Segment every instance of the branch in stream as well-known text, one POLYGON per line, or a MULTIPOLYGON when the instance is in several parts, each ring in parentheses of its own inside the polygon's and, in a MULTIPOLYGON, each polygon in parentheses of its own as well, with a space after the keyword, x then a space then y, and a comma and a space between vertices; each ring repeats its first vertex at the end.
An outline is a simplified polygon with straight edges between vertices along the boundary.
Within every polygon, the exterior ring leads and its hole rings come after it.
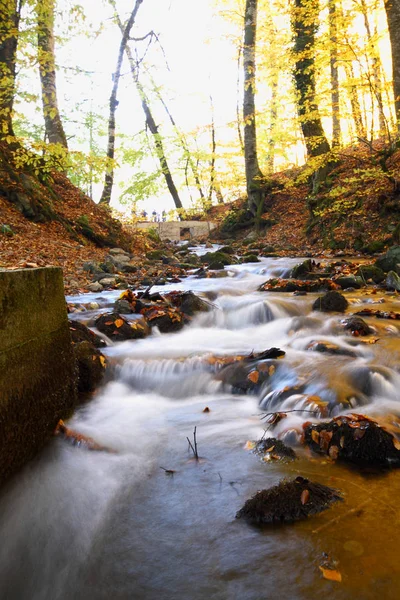
POLYGON ((192 450, 194 457, 197 461, 199 460, 198 451, 197 441, 196 434, 197 427, 194 427, 193 436, 193 445, 192 443, 188 437, 186 438, 188 442, 190 450, 191 449, 192 450))

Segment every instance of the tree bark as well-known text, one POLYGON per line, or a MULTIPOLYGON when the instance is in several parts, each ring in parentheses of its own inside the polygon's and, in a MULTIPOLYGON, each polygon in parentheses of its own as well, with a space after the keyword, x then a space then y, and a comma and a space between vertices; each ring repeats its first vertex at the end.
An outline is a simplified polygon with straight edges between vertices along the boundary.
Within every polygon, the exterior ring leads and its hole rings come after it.
POLYGON ((246 0, 244 24, 244 37, 243 56, 244 78, 243 118, 244 122, 244 151, 245 163, 246 183, 248 199, 248 208, 254 216, 258 216, 262 208, 263 200, 263 175, 259 166, 257 151, 257 144, 255 110, 255 88, 256 68, 255 53, 257 22, 257 0, 246 0))
POLYGON ((36 3, 38 58, 42 96, 43 111, 46 135, 49 142, 53 144, 61 144, 63 147, 68 148, 67 140, 63 127, 58 106, 56 80, 55 51, 54 28, 54 22, 55 0, 40 0, 36 3))
POLYGON ((337 24, 336 0, 329 0, 329 23, 330 45, 330 63, 331 85, 332 126, 332 147, 336 147, 340 145, 341 128, 340 121, 340 97, 339 86, 338 63, 338 53, 337 24))
POLYGON ((385 0, 385 6, 387 17, 389 33, 391 43, 392 63, 393 85, 397 126, 399 133, 400 131, 400 0, 385 0))
POLYGON ((123 31, 118 53, 116 69, 113 75, 113 85, 109 103, 110 109, 108 128, 108 139, 107 156, 110 161, 110 165, 106 172, 105 181, 100 203, 109 205, 111 200, 111 195, 114 178, 114 170, 113 163, 115 155, 115 140, 116 118, 116 109, 118 105, 117 97, 119 82, 124 55, 132 28, 138 11, 143 0, 136 0, 134 7, 127 23, 123 31))
POLYGON ((295 0, 295 5, 292 17, 292 26, 294 41, 294 52, 296 57, 294 75, 295 84, 298 95, 297 108, 301 127, 307 151, 308 158, 320 156, 330 151, 330 147, 324 132, 316 99, 315 70, 315 35, 318 28, 318 0, 295 0))
POLYGON ((10 136, 14 137, 14 134, 12 121, 13 105, 15 93, 16 65, 16 54, 18 43, 20 17, 23 0, 0 0, 0 72, 1 76, 0 95, 0 140, 10 136))

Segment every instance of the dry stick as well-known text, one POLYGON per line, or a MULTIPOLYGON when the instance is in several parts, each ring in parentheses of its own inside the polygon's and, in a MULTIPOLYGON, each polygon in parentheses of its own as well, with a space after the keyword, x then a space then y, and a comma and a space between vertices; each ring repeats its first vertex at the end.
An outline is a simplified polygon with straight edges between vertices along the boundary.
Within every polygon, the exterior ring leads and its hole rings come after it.
POLYGON ((342 515, 340 515, 321 525, 321 526, 311 532, 314 534, 318 533, 333 524, 348 516, 357 512, 372 500, 372 498, 371 497, 366 500, 356 507, 352 508, 348 511, 342 515))
POLYGON ((189 446, 191 449, 196 460, 199 460, 197 442, 196 435, 196 431, 197 427, 194 427, 193 435, 194 443, 194 447, 188 437, 186 438, 189 444, 189 446))

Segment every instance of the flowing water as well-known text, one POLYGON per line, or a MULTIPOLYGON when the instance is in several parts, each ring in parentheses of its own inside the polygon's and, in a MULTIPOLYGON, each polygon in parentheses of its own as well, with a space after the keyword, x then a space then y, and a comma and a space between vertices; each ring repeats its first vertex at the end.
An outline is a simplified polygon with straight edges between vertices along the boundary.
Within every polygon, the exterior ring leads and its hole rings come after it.
MULTIPOLYGON (((333 463, 298 446, 299 460, 289 464, 265 463, 245 448, 246 441, 260 439, 266 427, 263 412, 297 409, 273 431, 295 444, 303 422, 313 416, 308 410, 334 415, 354 410, 371 415, 400 413, 399 334, 397 322, 369 320, 376 330, 377 344, 367 344, 344 333, 340 325, 341 315, 327 315, 310 312, 315 295, 299 296, 255 291, 268 277, 282 275, 299 260, 263 259, 261 263, 227 267, 228 277, 220 279, 188 279, 172 288, 191 291, 212 299, 213 311, 197 315, 179 334, 153 334, 144 340, 111 344, 104 350, 114 368, 114 376, 89 402, 78 409, 68 425, 115 452, 92 452, 55 438, 44 451, 9 483, 0 496, 0 600, 68 600, 72 599, 193 600, 263 600, 277 597, 304 600, 326 594, 335 599, 400 598, 399 540, 400 536, 400 473, 396 470, 380 473, 367 472, 333 463), (342 491, 346 501, 311 519, 296 524, 258 530, 235 518, 236 512, 253 493, 299 474, 342 491), (257 396, 235 394, 229 384, 217 379, 211 357, 259 352, 274 346, 287 351, 275 372, 257 396), (341 583, 324 580, 318 567, 326 552, 336 562, 343 578, 341 583), (330 355, 310 350, 315 341, 334 343, 344 355, 330 355), (195 426, 200 457, 196 462, 187 448, 195 426)), ((388 295, 371 295, 347 292, 350 313, 365 307, 400 310, 399 298, 388 295)), ((117 292, 68 298, 75 303, 99 302, 104 312, 118 296, 117 292)), ((88 322, 99 310, 75 313, 74 317, 88 322)))

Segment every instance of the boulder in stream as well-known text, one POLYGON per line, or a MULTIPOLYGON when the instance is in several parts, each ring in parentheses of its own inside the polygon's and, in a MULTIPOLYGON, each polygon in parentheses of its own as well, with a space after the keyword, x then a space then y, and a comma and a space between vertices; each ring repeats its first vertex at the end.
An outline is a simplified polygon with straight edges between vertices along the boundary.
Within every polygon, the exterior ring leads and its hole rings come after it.
POLYGON ((352 414, 336 417, 327 423, 313 423, 307 422, 303 425, 304 435, 304 442, 315 452, 327 455, 333 460, 342 459, 363 466, 400 466, 400 442, 390 433, 383 428, 374 420, 366 416, 357 414, 352 414))
POLYGON ((319 297, 314 303, 312 307, 313 311, 332 312, 344 312, 348 306, 348 302, 344 296, 338 292, 334 290, 328 292, 323 296, 319 297))
POLYGON ((101 314, 95 321, 95 326, 110 339, 114 341, 120 341, 138 339, 144 338, 150 333, 150 329, 145 319, 141 318, 137 319, 131 323, 126 320, 123 316, 115 312, 101 314))
POLYGON ((291 481, 283 481, 271 488, 260 491, 250 499, 246 501, 244 505, 236 514, 236 518, 242 518, 252 525, 283 524, 305 519, 310 516, 324 511, 333 503, 343 499, 337 490, 318 483, 314 483, 300 476, 291 481))
POLYGON ((278 461, 276 460, 286 462, 295 460, 297 456, 294 450, 290 447, 286 445, 283 441, 276 438, 264 438, 255 443, 253 452, 262 458, 263 462, 278 461))
POLYGON ((386 282, 386 286, 388 290, 394 290, 399 292, 400 290, 400 276, 394 271, 390 271, 387 275, 386 282))
POLYGON ((372 329, 365 321, 365 320, 358 316, 353 315, 348 318, 342 321, 343 326, 346 331, 350 331, 352 335, 357 336, 365 336, 374 333, 372 329))

